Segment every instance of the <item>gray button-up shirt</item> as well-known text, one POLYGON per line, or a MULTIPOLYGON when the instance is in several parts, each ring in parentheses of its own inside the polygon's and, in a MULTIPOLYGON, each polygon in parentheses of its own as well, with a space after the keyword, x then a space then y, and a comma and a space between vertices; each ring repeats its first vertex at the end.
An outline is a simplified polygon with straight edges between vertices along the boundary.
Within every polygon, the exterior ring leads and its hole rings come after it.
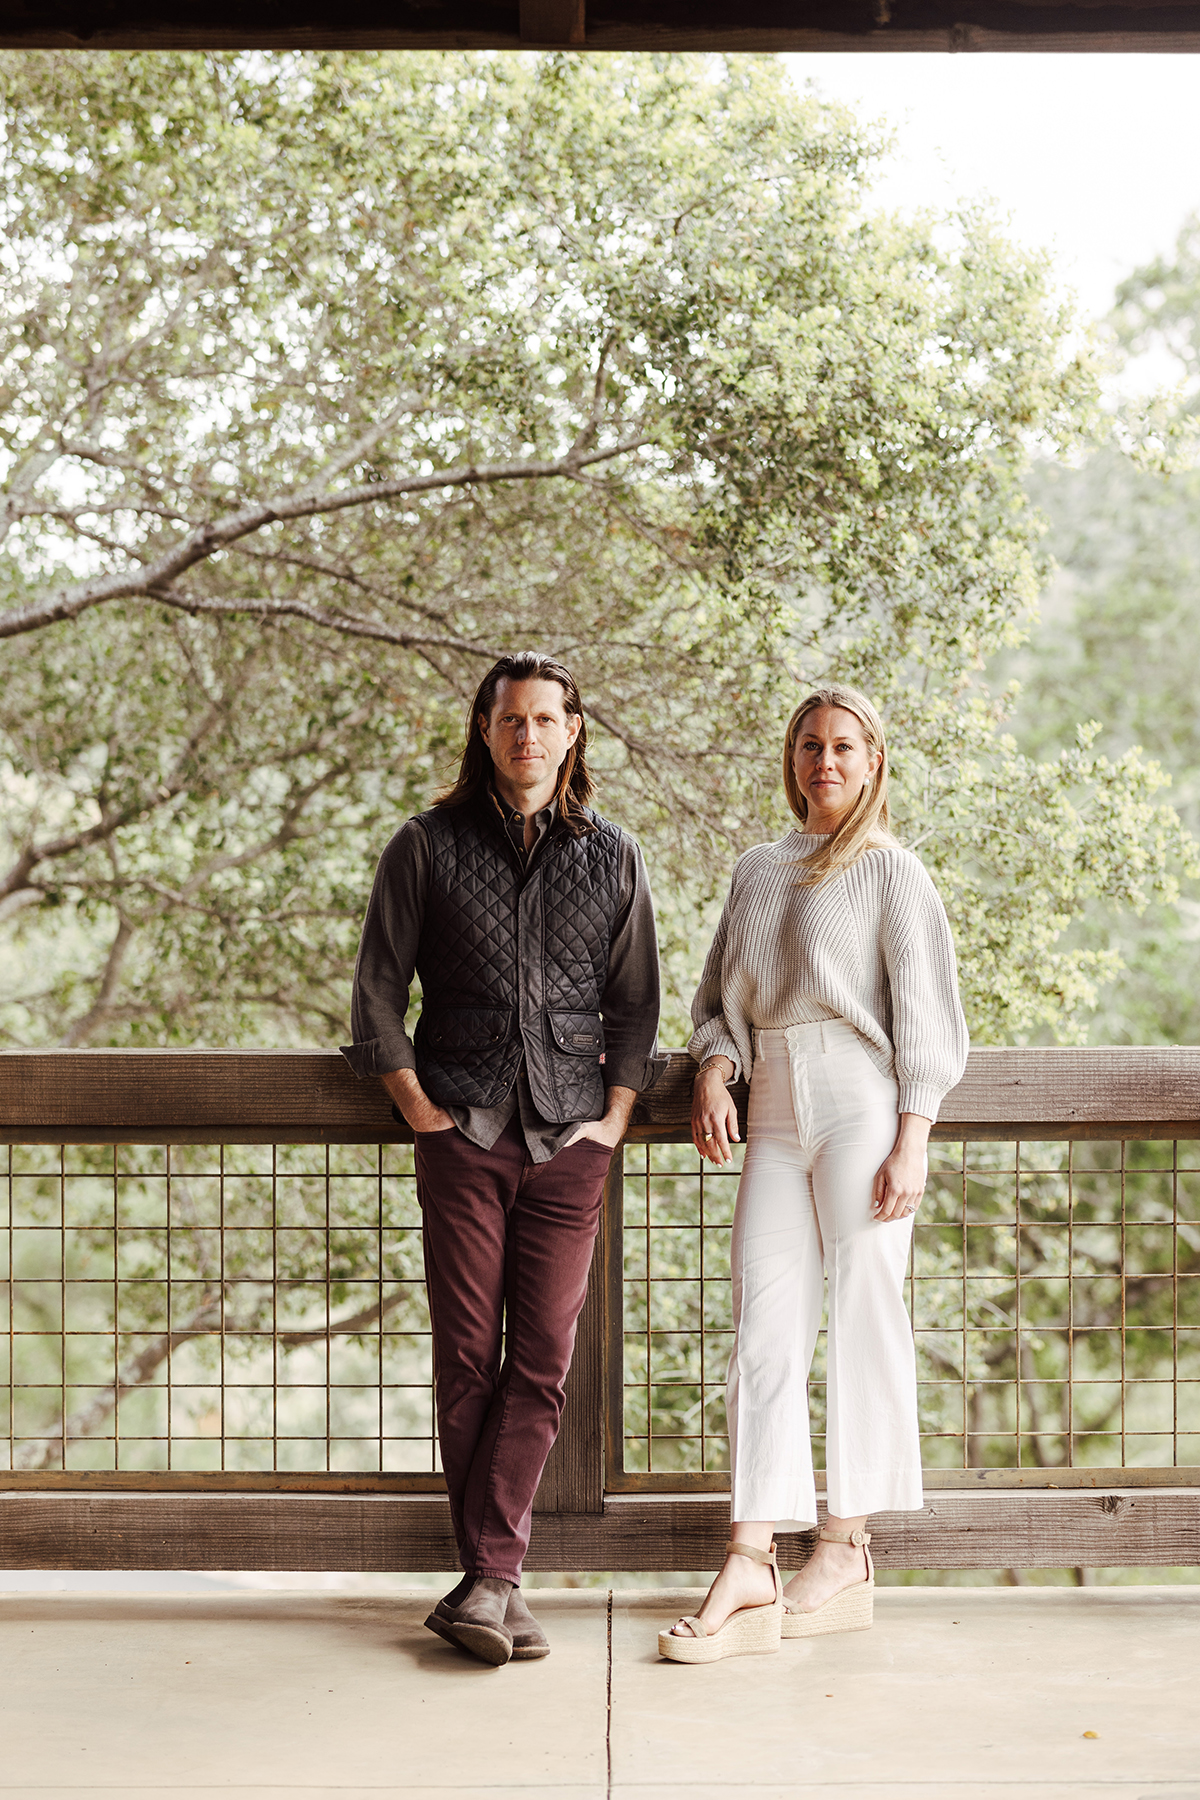
MULTIPOLYGON (((376 1076, 416 1066, 416 1054, 405 1021, 432 873, 430 842, 422 826, 412 818, 396 834, 381 857, 366 914, 355 973, 352 1009, 353 1045, 343 1046, 343 1053, 358 1076, 376 1076)), ((604 1084, 642 1091, 653 1084, 667 1063, 656 1055, 660 992, 656 933, 648 878, 637 841, 622 833, 618 862, 619 898, 609 946, 607 979, 601 1004, 605 1033, 604 1084)), ((511 1091, 496 1107, 444 1107, 463 1135, 488 1150, 514 1116, 518 1116, 532 1161, 545 1163, 566 1143, 584 1120, 561 1124, 543 1120, 533 1103, 523 1059, 511 1091)), ((555 805, 534 815, 535 839, 528 852, 524 843, 525 816, 505 804, 493 788, 488 791, 527 875, 556 823, 555 805)))

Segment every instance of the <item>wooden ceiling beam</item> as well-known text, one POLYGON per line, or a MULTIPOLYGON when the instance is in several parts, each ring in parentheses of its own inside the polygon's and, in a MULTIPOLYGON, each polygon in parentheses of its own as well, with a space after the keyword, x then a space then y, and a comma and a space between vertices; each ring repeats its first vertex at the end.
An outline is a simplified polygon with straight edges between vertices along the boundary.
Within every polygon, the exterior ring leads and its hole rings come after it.
POLYGON ((585 26, 586 0, 520 0, 519 11, 520 38, 523 45, 531 47, 583 47, 586 41, 585 26))
POLYGON ((162 0, 0 0, 0 47, 92 49, 457 49, 584 48, 598 50, 941 52, 1200 52, 1200 0, 963 0, 744 0, 735 8, 726 0, 362 0, 340 10, 324 0, 174 0, 168 8, 162 0))

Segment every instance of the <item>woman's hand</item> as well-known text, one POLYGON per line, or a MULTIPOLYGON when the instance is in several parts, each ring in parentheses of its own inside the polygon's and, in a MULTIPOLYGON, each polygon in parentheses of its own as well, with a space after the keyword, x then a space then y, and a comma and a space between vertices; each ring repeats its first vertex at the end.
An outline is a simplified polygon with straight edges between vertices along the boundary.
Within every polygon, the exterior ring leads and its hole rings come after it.
POLYGON ((699 1073, 696 1078, 693 1093, 691 1127, 693 1141, 700 1155, 720 1165, 732 1160, 731 1144, 740 1142, 736 1109, 724 1081, 733 1077, 735 1066, 726 1058, 722 1058, 714 1066, 699 1073))
POLYGON ((896 1144, 876 1174, 873 1190, 874 1217, 881 1222, 910 1217, 915 1213, 923 1195, 927 1177, 927 1145, 931 1121, 916 1114, 902 1114, 896 1144))

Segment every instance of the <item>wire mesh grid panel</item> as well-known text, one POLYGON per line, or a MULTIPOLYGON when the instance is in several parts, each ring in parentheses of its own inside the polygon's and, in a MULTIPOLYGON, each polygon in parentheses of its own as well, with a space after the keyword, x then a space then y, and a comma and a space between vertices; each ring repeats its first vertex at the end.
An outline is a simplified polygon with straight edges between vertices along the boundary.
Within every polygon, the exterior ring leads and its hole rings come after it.
POLYGON ((618 1484, 620 1475, 718 1475, 730 1467, 723 1387, 732 1339, 729 1239, 742 1154, 721 1170, 701 1163, 691 1143, 626 1145, 623 1170, 624 1350, 622 1470, 613 1472, 618 1484))
MULTIPOLYGON (((916 1344, 923 1460, 928 1471, 1109 1468, 1194 1470, 1200 1467, 1200 1141, 933 1142, 929 1183, 914 1234, 907 1291, 916 1344)), ((610 1487, 723 1485, 729 1461, 723 1385, 732 1337, 728 1250, 739 1168, 703 1169, 690 1144, 642 1144, 626 1147, 623 1180, 623 1419, 610 1438, 621 1449, 610 1487)), ((823 1469, 826 1419, 825 1334, 821 1331, 808 1384, 814 1460, 823 1469)))
POLYGON ((1179 1140, 1077 1141, 931 1145, 931 1184, 918 1223, 910 1279, 910 1301, 918 1350, 926 1465, 936 1468, 1173 1469, 1200 1467, 1200 1142, 1179 1140))
POLYGON ((9 1291, 7 1331, 0 1345, 0 1460, 15 1471, 184 1471, 435 1474, 438 1467, 433 1413, 431 1349, 411 1148, 399 1145, 63 1145, 7 1145, 0 1195, 2 1279, 9 1291))

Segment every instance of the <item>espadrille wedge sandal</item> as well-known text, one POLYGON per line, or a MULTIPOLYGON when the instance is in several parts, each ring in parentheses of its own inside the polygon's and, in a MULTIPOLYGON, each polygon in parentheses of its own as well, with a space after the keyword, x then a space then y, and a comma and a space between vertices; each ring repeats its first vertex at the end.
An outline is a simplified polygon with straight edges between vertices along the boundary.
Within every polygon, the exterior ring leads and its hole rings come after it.
POLYGON ((778 1650, 784 1604, 774 1542, 768 1552, 740 1542, 729 1541, 725 1547, 726 1554, 740 1554, 771 1568, 774 1586, 773 1602, 736 1609, 716 1632, 710 1634, 698 1617, 686 1616, 678 1622, 688 1627, 691 1635, 678 1635, 670 1628, 659 1633, 658 1645, 660 1657, 682 1663, 708 1663, 734 1656, 772 1653, 778 1650))
POLYGON ((828 1542, 850 1543, 863 1548, 867 1578, 841 1590, 813 1611, 803 1611, 797 1603, 784 1598, 781 1638, 801 1638, 824 1634, 870 1629, 873 1624, 874 1570, 869 1548, 871 1533, 861 1530, 850 1533, 837 1533, 822 1528, 818 1536, 828 1542))

